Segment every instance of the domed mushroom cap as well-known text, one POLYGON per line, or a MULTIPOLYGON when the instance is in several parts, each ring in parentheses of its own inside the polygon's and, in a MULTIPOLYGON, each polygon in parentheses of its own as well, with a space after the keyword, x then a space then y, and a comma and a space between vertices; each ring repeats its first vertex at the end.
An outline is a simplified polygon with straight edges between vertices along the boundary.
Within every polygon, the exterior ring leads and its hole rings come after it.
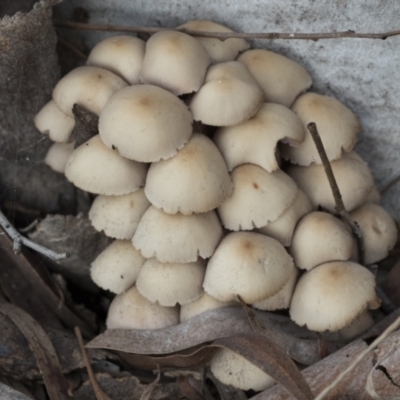
POLYGON ((244 63, 248 68, 263 90, 265 94, 267 102, 278 103, 290 107, 293 102, 299 94, 303 92, 311 86, 312 82, 311 77, 307 71, 299 64, 288 58, 268 50, 260 49, 247 50, 239 56, 237 61, 244 63))
POLYGON ((212 372, 217 379, 226 385, 230 385, 238 389, 245 390, 249 390, 262 391, 273 385, 275 382, 272 377, 264 372, 241 356, 228 349, 223 348, 218 351, 211 360, 210 367, 212 372))
POLYGON ((131 84, 139 84, 139 76, 144 56, 145 48, 145 42, 142 40, 136 37, 125 35, 119 35, 117 36, 113 36, 99 42, 92 50, 89 55, 87 61, 87 65, 100 67, 108 70, 120 76, 131 84))
POLYGON ((167 214, 154 206, 150 206, 144 214, 134 235, 132 242, 136 249, 140 250, 143 256, 147 258, 156 257, 158 261, 165 263, 169 262, 182 263, 197 261, 198 257, 209 258, 213 253, 223 235, 222 228, 215 211, 211 211, 206 213, 186 215, 180 213, 174 214, 167 214))
POLYGON ((280 243, 276 240, 260 234, 249 232, 237 232, 226 235, 209 261, 203 285, 205 291, 211 296, 221 301, 235 300, 239 294, 246 303, 254 303, 272 296, 281 290, 288 280, 292 271, 293 261, 280 243))
POLYGON ((170 214, 180 212, 185 215, 207 212, 215 208, 225 200, 232 192, 233 186, 225 163, 215 144, 206 136, 194 133, 189 142, 175 157, 152 164, 148 172, 145 189, 145 193, 150 202, 156 207, 170 214))
POLYGON ((161 305, 166 306, 175 306, 177 303, 182 304, 186 304, 196 300, 202 295, 202 285, 206 268, 204 261, 200 259, 192 263, 161 263, 154 258, 146 261, 143 266, 139 274, 136 285, 140 293, 151 302, 157 302, 161 305))
POLYGON ((190 303, 182 305, 180 309, 180 321, 184 322, 196 316, 208 311, 216 309, 221 308, 236 306, 240 306, 240 302, 236 301, 222 302, 203 292, 202 296, 196 300, 190 303))
POLYGON ((69 157, 74 150, 75 142, 68 143, 54 143, 49 149, 43 162, 56 172, 64 173, 66 163, 69 157))
POLYGON ((204 84, 198 92, 193 97, 190 103, 190 109, 193 115, 194 121, 200 121, 205 124, 215 126, 229 126, 238 124, 252 117, 258 110, 261 106, 264 100, 263 92, 257 87, 238 79, 233 79, 226 78, 217 80, 211 80, 204 84))
POLYGON ((331 340, 351 341, 359 336, 364 333, 375 325, 375 321, 372 317, 370 312, 366 310, 352 321, 349 325, 337 331, 331 333, 327 335, 326 339, 331 340))
POLYGON ((146 260, 138 251, 134 249, 130 241, 120 240, 116 240, 101 253, 96 258, 91 265, 90 273, 93 281, 100 287, 105 290, 109 290, 114 293, 119 294, 125 291, 134 284, 139 274, 140 269, 146 260))
POLYGON ((123 157, 142 162, 151 162, 172 157, 187 143, 192 134, 192 116, 184 103, 178 98, 164 89, 151 85, 134 85, 121 90, 113 96, 104 108, 99 118, 99 131, 102 141, 110 148, 116 148, 123 157))
MULTIPOLYGON (((367 165, 358 154, 353 151, 346 153, 339 159, 331 162, 331 166, 346 208, 349 212, 362 204, 372 189, 374 184, 373 176, 367 165)), ((298 185, 310 199, 315 208, 320 206, 332 212, 335 212, 335 202, 323 165, 312 164, 306 167, 292 166, 287 169, 287 173, 298 185)))
POLYGON ((59 109, 70 117, 74 117, 72 110, 74 104, 77 103, 98 116, 109 99, 115 92, 129 85, 126 81, 109 71, 98 67, 86 66, 82 66, 73 70, 66 75, 58 82, 53 91, 53 99, 59 109))
POLYGON ((66 163, 65 172, 67 179, 80 189, 96 194, 111 195, 121 195, 133 192, 137 190, 144 185, 146 177, 147 165, 143 164, 123 158, 114 150, 112 150, 105 146, 98 135, 96 135, 73 151, 66 163))
POLYGON ((181 32, 171 31, 162 31, 152 35, 146 44, 145 54, 142 66, 141 74, 141 78, 144 83, 154 84, 172 92, 176 95, 181 95, 198 91, 203 83, 207 68, 211 62, 208 54, 204 47, 194 38, 181 32))
POLYGON ((308 329, 321 332, 326 330, 335 331, 347 326, 359 315, 367 309, 377 309, 380 305, 380 301, 375 292, 375 279, 373 274, 363 266, 349 261, 337 261, 321 265, 302 275, 297 284, 290 304, 290 317, 297 324, 301 326, 307 325, 308 329))
MULTIPOLYGON (((200 42, 207 51, 211 59, 211 64, 221 63, 226 61, 230 61, 235 59, 239 53, 250 48, 250 44, 246 41, 244 39, 230 38, 223 41, 219 39, 196 36, 192 36, 200 42)), ((178 27, 178 28, 185 28, 189 30, 194 30, 206 32, 235 32, 225 26, 214 22, 203 20, 193 20, 195 21, 190 21, 178 27)))
POLYGON ((151 302, 144 298, 138 291, 135 285, 125 292, 117 295, 110 305, 106 322, 107 329, 127 329, 150 330, 160 329, 179 324, 179 311, 177 307, 165 307, 151 302))
POLYGON ((143 215, 150 205, 150 203, 144 193, 144 189, 140 189, 135 192, 119 196, 98 196, 94 201, 89 211, 89 219, 93 227, 98 231, 103 231, 109 237, 120 239, 127 239, 131 240, 143 215))
POLYGON ((289 160, 293 163, 305 166, 309 165, 313 163, 321 164, 322 162, 307 126, 311 122, 315 122, 329 160, 332 161, 340 158, 343 151, 348 152, 352 150, 357 140, 357 134, 362 130, 357 116, 349 109, 337 100, 331 97, 309 92, 302 95, 293 104, 292 109, 298 116, 302 122, 306 133, 304 142, 299 147, 281 146, 281 154, 283 158, 289 160))
POLYGON ((395 222, 387 211, 379 205, 371 203, 365 203, 350 213, 351 216, 359 225, 363 234, 363 236, 365 251, 364 255, 366 264, 372 264, 385 258, 396 243, 397 239, 398 230, 395 222))
POLYGON ((244 164, 235 168, 231 174, 234 187, 232 195, 225 200, 217 209, 223 224, 227 229, 235 231, 242 230, 251 230, 256 227, 260 228, 277 219, 287 210, 294 201, 298 190, 296 183, 290 177, 280 170, 269 173, 260 167, 252 164, 244 164))
POLYGON ((213 139, 223 156, 227 164, 229 171, 241 164, 249 163, 257 165, 269 172, 279 169, 275 154, 278 141, 285 140, 299 144, 304 140, 304 130, 301 121, 291 110, 284 106, 278 104, 268 103, 264 103, 259 110, 253 117, 238 125, 227 127, 218 128, 213 139))
POLYGON ((294 230, 300 218, 309 213, 313 210, 312 204, 303 191, 299 190, 298 191, 294 201, 284 213, 274 221, 270 222, 265 226, 258 229, 258 232, 274 238, 279 241, 282 245, 286 247, 291 245, 294 230))
POLYGON ((289 308, 292 296, 297 279, 299 275, 299 269, 293 265, 291 273, 289 279, 280 291, 271 297, 252 304, 253 307, 260 310, 264 310, 271 311, 289 308))
POLYGON ((350 230, 342 221, 330 214, 323 212, 314 211, 308 214, 301 219, 297 225, 292 239, 292 243, 289 252, 293 258, 295 265, 302 269, 310 270, 320 264, 332 261, 345 260, 349 260, 355 248, 355 241, 350 230))
POLYGON ((58 108, 53 100, 51 100, 44 106, 42 108, 34 118, 34 123, 37 129, 43 134, 48 134, 50 139, 55 142, 64 143, 68 141, 73 129, 75 125, 75 121, 72 117, 65 114, 58 108))

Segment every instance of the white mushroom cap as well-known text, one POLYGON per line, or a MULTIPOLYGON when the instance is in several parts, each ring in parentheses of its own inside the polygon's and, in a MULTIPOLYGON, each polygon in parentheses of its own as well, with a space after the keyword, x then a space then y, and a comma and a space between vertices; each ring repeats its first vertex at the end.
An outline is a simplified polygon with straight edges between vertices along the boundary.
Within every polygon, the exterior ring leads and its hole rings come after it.
POLYGON ((179 311, 177 307, 165 307, 151 302, 144 298, 138 291, 135 285, 125 292, 117 295, 113 300, 108 311, 108 316, 106 321, 107 329, 125 329, 154 330, 164 328, 179 324, 179 311))
POLYGON ((132 242, 136 249, 141 251, 142 255, 147 258, 156 257, 158 261, 165 263, 169 262, 182 263, 186 263, 196 261, 199 256, 204 259, 210 257, 213 253, 223 235, 222 228, 216 213, 212 211, 206 213, 186 215, 180 213, 174 214, 167 214, 154 206, 150 206, 144 214, 133 237, 132 242))
POLYGON ((228 349, 223 348, 218 351, 211 360, 210 367, 212 372, 217 379, 226 385, 230 385, 238 389, 245 390, 249 390, 262 391, 273 385, 275 382, 272 377, 238 354, 228 349))
POLYGON ((350 341, 352 340, 374 326, 375 322, 371 315, 369 311, 365 311, 357 317, 347 326, 343 328, 328 335, 328 340, 335 340, 350 341))
POLYGON ((147 165, 126 159, 120 156, 117 152, 106 147, 103 143, 98 135, 96 135, 73 151, 66 163, 65 174, 68 180, 81 189, 95 194, 112 195, 121 195, 130 193, 137 190, 144 185, 146 177, 147 165))
POLYGON ((110 148, 116 148, 123 157, 142 162, 151 162, 172 157, 187 143, 192 134, 192 116, 185 104, 178 98, 164 89, 151 85, 134 85, 121 90, 113 96, 104 108, 99 119, 99 131, 102 141, 110 148))
POLYGON ((227 164, 229 171, 241 164, 249 163, 257 165, 269 172, 279 169, 275 154, 278 141, 285 139, 298 144, 304 140, 304 130, 301 122, 294 112, 282 105, 271 103, 264 103, 259 110, 253 117, 238 125, 219 128, 214 135, 213 139, 223 156, 227 164))
POLYGON ((289 252, 293 258, 295 265, 302 269, 310 270, 320 264, 332 261, 347 260, 350 258, 356 246, 355 241, 349 228, 342 221, 330 214, 323 212, 314 211, 308 214, 301 219, 297 225, 293 235, 292 242, 289 252))
POLYGON ((125 291, 135 283, 141 268, 145 261, 145 258, 141 256, 140 252, 134 249, 130 241, 122 240, 116 240, 101 253, 96 258, 91 265, 90 273, 93 281, 102 289, 109 290, 114 293, 119 294, 125 291))
POLYGON ((107 236, 118 239, 127 239, 131 240, 137 229, 139 222, 143 215, 150 205, 150 203, 144 193, 144 189, 140 189, 134 192, 125 195, 115 196, 107 196, 99 195, 94 201, 89 211, 89 219, 93 227, 98 231, 104 231, 107 236))
POLYGON ((272 296, 279 292, 289 279, 292 270, 293 262, 291 258, 279 242, 264 235, 251 232, 236 232, 227 235, 221 242, 214 254, 209 260, 203 286, 205 291, 213 297, 221 301, 235 300, 239 294, 246 303, 254 303, 272 296))
POLYGON ((157 302, 161 305, 166 306, 175 306, 177 303, 182 304, 186 304, 196 300, 203 294, 202 285, 206 268, 204 261, 200 259, 192 263, 161 263, 154 258, 145 262, 139 274, 136 285, 140 293, 151 302, 157 302))
MULTIPOLYGON (((192 36, 197 40, 205 47, 211 59, 212 64, 220 63, 233 60, 237 57, 239 53, 250 48, 250 44, 243 39, 231 38, 222 41, 220 39, 197 36, 192 36)), ((214 22, 203 20, 193 20, 195 21, 190 21, 178 27, 178 28, 185 28, 189 30, 194 30, 206 32, 235 32, 225 26, 214 22)))
POLYGON ((363 234, 363 236, 365 251, 364 255, 366 264, 372 264, 385 258, 396 243, 398 232, 397 227, 395 222, 387 211, 379 205, 371 203, 366 203, 351 212, 351 216, 359 225, 363 234))
POLYGON ((108 70, 118 75, 131 84, 138 84, 140 72, 144 56, 145 48, 145 42, 142 40, 136 37, 125 35, 119 35, 117 36, 113 36, 101 41, 93 48, 88 57, 87 61, 87 65, 100 67, 108 70))
MULTIPOLYGON (((346 153, 339 159, 331 162, 331 166, 345 205, 347 211, 351 211, 363 203, 373 187, 374 183, 373 177, 367 165, 358 154, 353 151, 346 153)), ((287 172, 310 199, 314 207, 320 206, 332 212, 335 212, 335 204, 333 195, 323 165, 312 164, 308 167, 292 166, 287 169, 287 172)))
POLYGON ((141 73, 141 78, 144 83, 148 83, 156 85, 170 91, 176 95, 180 95, 198 91, 203 83, 207 68, 210 63, 210 58, 204 47, 194 38, 181 32, 171 31, 163 31, 154 34, 147 42, 141 73))
POLYGON ((281 146, 281 154, 283 158, 289 160, 293 163, 306 166, 312 163, 322 164, 321 160, 311 135, 306 126, 313 121, 316 125, 327 155, 330 161, 338 159, 342 156, 342 151, 348 152, 352 150, 357 140, 357 134, 362 130, 357 116, 349 109, 337 100, 331 97, 309 92, 302 95, 293 104, 292 109, 298 116, 302 122, 306 133, 304 142, 299 147, 281 146))
POLYGON ((258 232, 274 238, 286 247, 291 245, 294 230, 299 219, 313 210, 312 204, 302 190, 298 190, 294 202, 289 207, 277 220, 270 222, 265 226, 258 229, 258 232))
POLYGON ((290 206, 294 202, 298 189, 296 184, 290 177, 280 170, 269 173, 260 167, 252 164, 244 164, 235 168, 231 174, 234 186, 233 194, 223 203, 217 209, 223 224, 227 229, 235 231, 242 230, 251 230, 256 227, 260 228, 268 224, 269 221, 274 221, 280 217, 290 206))
POLYGON ((369 270, 358 264, 348 261, 337 261, 323 264, 302 275, 297 284, 291 301, 290 312, 291 319, 297 324, 301 326, 305 325, 311 330, 322 332, 326 330, 335 331, 343 328, 348 325, 359 315, 368 309, 377 309, 380 305, 380 301, 375 292, 375 277, 369 270))
POLYGON ((74 151, 75 142, 68 143, 54 143, 49 149, 44 160, 45 164, 55 171, 60 173, 64 173, 66 163, 70 155, 74 151))
POLYGON ((180 309, 180 321, 184 322, 196 316, 208 311, 216 309, 221 308, 236 306, 240 306, 240 302, 236 301, 222 302, 203 292, 202 296, 196 300, 190 303, 182 305, 180 309))
POLYGON ((232 192, 233 186, 225 163, 220 153, 215 145, 210 139, 203 135, 195 133, 185 147, 179 151, 177 155, 170 159, 158 162, 152 164, 148 172, 145 189, 146 196, 154 206, 161 209, 167 213, 173 214, 180 212, 185 215, 207 212, 215 208, 225 200, 232 192))
POLYGON ((68 141, 73 129, 75 125, 75 119, 69 116, 64 113, 58 108, 53 100, 50 100, 38 113, 34 118, 34 123, 37 129, 43 134, 48 134, 50 139, 56 142, 63 143, 68 141))
POLYGON ((291 273, 289 279, 280 291, 271 297, 252 304, 253 307, 257 309, 262 310, 272 311, 289 308, 292 296, 297 279, 299 275, 299 269, 293 265, 291 273))
POLYGON ((101 111, 111 96, 117 91, 127 86, 127 82, 110 71, 98 67, 86 66, 82 66, 73 70, 66 75, 58 82, 53 91, 53 99, 59 109, 64 113, 72 117, 74 116, 72 110, 75 103, 79 104, 96 115, 100 115, 101 111))
POLYGON ((264 100, 264 95, 261 89, 253 85, 238 79, 231 79, 226 78, 222 79, 209 81, 203 85, 199 91, 194 95, 190 103, 190 109, 193 115, 194 121, 200 121, 205 124, 215 126, 229 126, 238 124, 252 117, 258 110, 261 106, 264 100))
POLYGON ((265 94, 267 102, 278 103, 290 107, 293 102, 299 94, 303 92, 311 86, 312 82, 311 77, 307 71, 299 64, 288 58, 268 50, 260 49, 254 49, 243 52, 238 58, 237 61, 244 63, 253 75, 263 90, 265 94))

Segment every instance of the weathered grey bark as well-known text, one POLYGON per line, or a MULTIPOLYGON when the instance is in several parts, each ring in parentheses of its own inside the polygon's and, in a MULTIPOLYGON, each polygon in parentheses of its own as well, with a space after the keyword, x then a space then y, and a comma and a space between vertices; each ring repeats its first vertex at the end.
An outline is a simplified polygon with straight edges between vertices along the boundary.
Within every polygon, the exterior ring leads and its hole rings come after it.
MULTIPOLYGON (((2 204, 14 204, 43 213, 74 212, 75 202, 75 189, 67 182, 63 176, 52 171, 43 162, 49 143, 48 139, 37 131, 32 122, 34 116, 51 97, 52 90, 59 77, 59 70, 56 49, 56 36, 52 23, 52 6, 60 2, 60 0, 42 0, 34 5, 31 11, 25 13, 19 12, 12 16, 7 15, 11 11, 15 11, 15 2, 2 4, 1 13, 6 15, 0 21, 0 200, 2 204)), ((24 10, 31 8, 31 2, 25 2, 24 10)))

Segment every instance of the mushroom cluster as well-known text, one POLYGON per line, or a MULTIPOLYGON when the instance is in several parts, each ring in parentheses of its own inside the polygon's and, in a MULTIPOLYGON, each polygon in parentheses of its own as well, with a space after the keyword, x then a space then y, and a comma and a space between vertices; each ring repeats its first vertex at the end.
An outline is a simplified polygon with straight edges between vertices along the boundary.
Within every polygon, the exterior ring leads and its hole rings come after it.
MULTIPOLYGON (((116 240, 92 263, 91 276, 97 285, 116 294, 110 307, 107 322, 108 329, 158 329, 180 323, 210 309, 237 305, 237 295, 257 309, 270 311, 288 308, 291 318, 298 324, 319 332, 330 331, 349 339, 373 323, 367 310, 379 307, 373 274, 357 262, 357 245, 348 226, 335 215, 335 202, 318 153, 307 129, 308 122, 316 123, 347 209, 364 233, 367 265, 385 258, 396 241, 397 228, 390 216, 379 204, 379 195, 367 165, 353 149, 361 126, 356 115, 334 98, 307 91, 312 83, 309 73, 297 63, 281 55, 262 49, 251 49, 246 40, 193 37, 179 31, 164 31, 153 34, 147 42, 132 36, 113 36, 93 47, 85 66, 77 68, 62 78, 54 89, 52 99, 34 118, 37 128, 55 142, 45 159, 48 164, 80 189, 97 195, 88 214, 94 228, 116 240), (98 134, 76 148, 71 134, 74 128, 73 104, 78 104, 99 117, 98 134), (345 328, 359 320, 361 328, 345 328)), ((261 390, 274 382, 262 372, 260 383, 248 379, 250 365, 228 350, 221 350, 212 362, 212 371, 222 382, 243 388, 261 390), (238 383, 229 379, 239 375, 238 383)), ((208 21, 193 21, 179 27, 204 31, 229 32, 227 27, 208 21)))

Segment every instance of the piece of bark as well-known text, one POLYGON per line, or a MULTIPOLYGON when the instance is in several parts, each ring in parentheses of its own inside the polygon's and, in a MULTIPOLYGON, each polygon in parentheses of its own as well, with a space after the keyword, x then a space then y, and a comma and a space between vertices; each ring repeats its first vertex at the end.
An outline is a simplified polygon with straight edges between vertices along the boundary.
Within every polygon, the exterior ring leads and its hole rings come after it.
MULTIPOLYGON (((400 373, 398 366, 400 362, 400 352, 397 346, 400 339, 400 332, 396 331, 386 339, 372 352, 367 355, 361 363, 336 387, 329 394, 326 399, 331 399, 352 400, 357 399, 368 400, 372 398, 366 390, 367 377, 372 368, 378 363, 380 364, 373 373, 372 380, 374 387, 379 396, 396 398, 400 398, 400 387, 399 385, 400 373)), ((357 340, 342 349, 319 362, 303 370, 304 377, 315 394, 317 394, 332 382, 336 377, 339 374, 350 365, 359 354, 367 348, 367 344, 361 340, 357 340)), ((278 386, 275 386, 253 397, 253 400, 281 400, 294 399, 284 389, 278 386)))
MULTIPOLYGON (((46 137, 38 132, 33 123, 34 115, 50 100, 53 88, 59 78, 59 70, 56 52, 56 36, 52 22, 52 6, 60 2, 60 0, 42 0, 34 5, 28 13, 19 12, 12 16, 4 16, 0 21, 0 46, 1 50, 0 71, 0 202, 10 201, 31 209, 38 210, 43 213, 73 212, 75 205, 75 190, 71 184, 67 182, 63 175, 56 173, 42 163, 51 142, 46 137)), ((13 12, 21 1, 15 2, 12 7, 7 3, 1 8, 2 13, 13 12)), ((23 5, 22 10, 28 11, 23 5)))
POLYGON ((93 283, 90 277, 90 265, 101 251, 105 249, 111 242, 111 239, 106 237, 103 233, 97 232, 91 225, 87 217, 82 215, 75 216, 49 215, 42 221, 37 226, 35 231, 29 235, 30 239, 54 251, 64 253, 69 253, 70 257, 57 264, 53 263, 52 269, 60 273, 67 279, 69 279, 81 287, 93 291, 98 290, 97 286, 93 283))

